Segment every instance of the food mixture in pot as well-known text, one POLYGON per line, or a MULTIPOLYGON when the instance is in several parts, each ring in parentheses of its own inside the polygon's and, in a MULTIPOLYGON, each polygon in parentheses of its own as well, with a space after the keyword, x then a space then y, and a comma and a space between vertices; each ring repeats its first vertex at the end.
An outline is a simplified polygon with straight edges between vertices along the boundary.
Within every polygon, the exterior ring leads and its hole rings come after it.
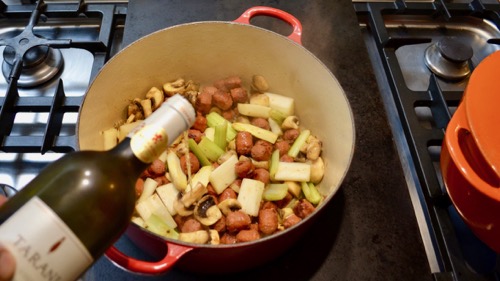
POLYGON ((313 213, 325 197, 318 192, 317 185, 321 182, 324 172, 324 163, 321 156, 322 144, 308 129, 301 126, 299 117, 295 115, 293 98, 269 92, 267 80, 258 74, 249 79, 247 88, 240 77, 232 76, 216 81, 211 85, 202 86, 190 80, 179 79, 165 84, 161 88, 153 87, 147 92, 145 98, 138 98, 130 102, 125 119, 103 133, 106 150, 113 147, 141 120, 147 117, 166 99, 175 94, 181 94, 191 102, 198 113, 194 125, 174 142, 143 174, 136 184, 138 198, 133 222, 159 235, 187 242, 206 244, 231 244, 257 240, 291 227, 313 213))

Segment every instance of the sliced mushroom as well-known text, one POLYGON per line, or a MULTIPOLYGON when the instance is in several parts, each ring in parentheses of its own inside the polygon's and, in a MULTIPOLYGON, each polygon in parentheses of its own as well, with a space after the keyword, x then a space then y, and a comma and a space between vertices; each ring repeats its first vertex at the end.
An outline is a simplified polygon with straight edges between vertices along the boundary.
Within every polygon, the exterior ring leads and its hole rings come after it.
POLYGON ((294 115, 286 117, 281 126, 283 130, 292 129, 298 129, 299 127, 299 120, 297 116, 292 116, 294 115))
POLYGON ((191 208, 186 208, 182 202, 181 201, 182 195, 179 191, 179 196, 177 200, 175 200, 173 206, 177 213, 178 214, 181 216, 189 216, 193 214, 194 210, 194 206, 189 207, 191 208))
POLYGON ((215 224, 222 216, 221 210, 217 206, 213 197, 209 195, 202 197, 196 205, 194 211, 194 216, 198 221, 204 225, 209 226, 215 224))
POLYGON ((238 210, 242 207, 240 202, 236 199, 232 198, 229 198, 224 200, 217 205, 223 214, 227 216, 230 212, 238 210))
POLYGON ((269 106, 270 102, 269 101, 269 96, 259 93, 255 93, 257 94, 253 94, 250 96, 250 100, 249 103, 252 104, 260 105, 265 106, 269 106))
POLYGON ((143 110, 144 116, 146 118, 152 114, 152 109, 153 111, 151 100, 149 99, 143 99, 145 100, 141 100, 140 103, 143 110))
POLYGON ((208 242, 210 238, 208 231, 204 230, 200 230, 192 232, 179 233, 179 240, 191 243, 204 244, 208 242))
POLYGON ((322 157, 318 157, 316 160, 312 161, 311 166, 311 168, 310 181, 315 184, 319 183, 322 179, 324 175, 325 167, 322 157))
POLYGON ((171 97, 172 96, 177 93, 182 94, 185 92, 185 83, 184 79, 180 78, 173 82, 165 83, 163 86, 163 90, 167 96, 171 97))
POLYGON ((164 95, 162 91, 156 87, 152 87, 148 92, 145 97, 151 100, 152 100, 152 104, 153 110, 156 110, 164 101, 164 95))
POLYGON ((188 208, 194 204, 197 201, 207 192, 207 187, 202 184, 198 182, 195 186, 183 195, 180 200, 186 208, 188 208))
POLYGON ((220 237, 218 231, 211 229, 209 231, 210 238, 209 243, 213 245, 219 245, 220 243, 220 237))
POLYGON ((260 92, 264 92, 268 90, 269 88, 268 82, 266 80, 263 76, 259 75, 254 75, 252 78, 252 88, 260 92))

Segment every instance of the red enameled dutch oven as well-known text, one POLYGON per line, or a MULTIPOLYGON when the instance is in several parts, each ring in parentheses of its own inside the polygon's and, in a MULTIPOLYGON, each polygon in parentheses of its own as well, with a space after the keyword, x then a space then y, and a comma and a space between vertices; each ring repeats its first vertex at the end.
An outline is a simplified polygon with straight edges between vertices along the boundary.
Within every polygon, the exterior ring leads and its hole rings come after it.
POLYGON ((175 266, 192 272, 209 273, 225 273, 244 270, 272 260, 282 253, 299 239, 337 192, 349 168, 354 150, 354 121, 349 103, 341 86, 327 67, 301 45, 302 25, 296 18, 283 11, 267 7, 255 7, 248 10, 234 22, 197 22, 175 26, 151 34, 133 43, 112 58, 102 69, 90 86, 79 115, 77 130, 79 146, 81 150, 103 150, 103 141, 100 132, 113 126, 115 122, 123 118, 129 100, 144 96, 152 86, 158 86, 181 77, 202 83, 212 83, 217 80, 232 75, 237 75, 248 82, 254 74, 264 75, 270 86, 270 92, 293 97, 295 101, 295 109, 304 127, 309 129, 323 141, 323 157, 325 164, 325 175, 318 189, 326 198, 317 208, 315 213, 293 227, 271 236, 256 241, 230 245, 206 245, 192 244, 161 237, 131 223, 126 233, 134 243, 160 260, 153 262, 140 261, 127 256, 112 247, 106 254, 113 262, 129 271, 147 274, 157 274, 165 272, 175 266), (293 32, 288 38, 265 29, 248 24, 251 18, 257 15, 275 16, 293 26, 293 32))
POLYGON ((470 78, 463 98, 447 127, 441 154, 441 168, 446 188, 452 202, 463 219, 476 235, 480 239, 496 252, 500 253, 500 115, 498 110, 500 103, 500 92, 498 71, 500 67, 500 52, 497 51, 486 58, 476 67, 470 78))

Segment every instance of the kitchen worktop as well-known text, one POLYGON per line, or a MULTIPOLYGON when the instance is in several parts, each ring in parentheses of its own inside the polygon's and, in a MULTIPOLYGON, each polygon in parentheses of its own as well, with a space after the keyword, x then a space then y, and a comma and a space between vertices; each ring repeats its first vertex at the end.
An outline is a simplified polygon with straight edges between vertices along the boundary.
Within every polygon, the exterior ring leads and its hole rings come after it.
MULTIPOLYGON (((351 280, 432 280, 431 275, 408 191, 391 133, 352 4, 351 0, 336 0, 314 1, 303 0, 289 1, 214 1, 176 0, 172 1, 130 0, 124 38, 125 45, 158 29, 187 22, 213 20, 231 21, 235 19, 249 7, 260 5, 275 7, 291 13, 300 20, 303 26, 303 46, 310 51, 328 67, 339 81, 346 93, 354 113, 356 129, 356 149, 350 170, 339 191, 313 226, 297 244, 274 262, 249 271, 225 277, 232 280, 351 280)), ((175 269, 163 276, 149 277, 130 274, 114 266, 103 256, 85 276, 89 280, 199 280, 200 277, 175 269)), ((254 24, 285 34, 290 31, 288 26, 273 19, 255 18, 254 24)), ((118 248, 137 257, 143 257, 143 253, 135 248, 124 236, 117 244, 118 248)))

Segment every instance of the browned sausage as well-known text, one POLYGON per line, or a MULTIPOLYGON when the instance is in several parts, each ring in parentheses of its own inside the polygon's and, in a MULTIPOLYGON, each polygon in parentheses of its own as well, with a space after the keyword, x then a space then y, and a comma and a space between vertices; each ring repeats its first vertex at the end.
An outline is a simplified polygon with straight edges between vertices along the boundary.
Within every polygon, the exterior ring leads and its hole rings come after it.
POLYGON ((251 120, 251 124, 255 126, 259 127, 266 130, 270 130, 270 126, 268 121, 264 118, 263 118, 257 117, 259 118, 254 118, 251 120))
POLYGON ((247 242, 256 240, 260 239, 260 235, 258 231, 258 230, 253 229, 250 229, 246 230, 240 230, 236 236, 238 242, 247 242))
POLYGON ((261 205, 261 209, 275 209, 277 212, 278 208, 275 203, 274 203, 270 201, 266 201, 261 205))
POLYGON ((251 223, 251 219, 249 215, 248 215, 242 211, 233 211, 235 212, 230 212, 226 217, 226 227, 229 232, 236 232, 249 227, 251 223))
POLYGON ((268 170, 262 168, 258 168, 254 170, 253 175, 253 179, 256 180, 263 182, 264 184, 268 184, 270 181, 270 174, 268 170))
POLYGON ((195 129, 189 129, 188 132, 188 137, 192 139, 197 143, 199 143, 200 142, 203 135, 204 134, 200 131, 195 129))
POLYGON ((240 155, 249 155, 253 146, 253 138, 251 134, 248 132, 242 131, 237 133, 236 138, 235 144, 236 148, 236 152, 240 155))
POLYGON ((285 197, 286 198, 280 199, 282 200, 275 201, 275 205, 276 204, 278 208, 283 208, 287 206, 285 205, 289 205, 288 204, 293 198, 293 196, 289 193, 287 193, 285 197))
POLYGON ((230 76, 223 79, 214 82, 214 86, 221 90, 228 91, 234 88, 241 87, 241 85, 242 81, 240 77, 236 76, 230 76))
MULTIPOLYGON (((200 168, 200 163, 197 157, 191 152, 189 152, 189 159, 191 167, 191 173, 193 174, 197 172, 200 168)), ((180 164, 183 171, 187 176, 188 172, 186 154, 183 154, 180 158, 180 164)))
POLYGON ((226 230, 225 216, 223 216, 213 225, 213 229, 217 231, 220 234, 225 232, 226 230))
POLYGON ((183 224, 189 219, 193 217, 181 216, 178 214, 177 214, 173 216, 174 221, 177 223, 178 227, 178 229, 181 229, 183 225, 183 224))
POLYGON ((164 162, 158 159, 157 159, 152 162, 148 169, 152 176, 153 175, 157 176, 161 175, 164 175, 166 171, 166 167, 164 162))
POLYGON ((222 110, 227 110, 231 108, 233 104, 233 101, 230 94, 226 92, 219 91, 212 96, 212 102, 214 105, 222 110))
POLYGON ((184 233, 187 232, 192 232, 196 231, 201 230, 203 229, 201 223, 197 220, 193 218, 191 218, 185 221, 180 229, 180 231, 184 233))
POLYGON ((269 142, 262 140, 258 140, 252 148, 251 151, 251 157, 257 161, 268 161, 272 153, 273 147, 273 145, 269 142))
POLYGON ((288 155, 289 154, 286 154, 280 157, 280 159, 281 162, 294 162, 294 158, 293 157, 288 155))
POLYGON ((200 112, 204 114, 208 114, 209 113, 212 106, 212 98, 213 94, 217 91, 217 88, 210 86, 206 86, 208 87, 203 87, 201 91, 197 97, 195 104, 195 109, 200 112))
POLYGON ((315 208, 310 202, 304 199, 303 199, 299 201, 299 203, 293 208, 294 212, 298 217, 303 218, 307 217, 309 215, 314 212, 315 208))
POLYGON ((274 233, 278 228, 278 214, 275 209, 261 209, 259 212, 258 223, 259 227, 259 230, 263 233, 268 235, 274 233))
POLYGON ((207 127, 207 119, 199 112, 197 112, 197 117, 196 115, 195 121, 191 128, 197 130, 201 132, 204 132, 207 127))
POLYGON ((255 168, 251 160, 239 160, 235 165, 235 172, 239 179, 240 178, 250 178, 253 174, 255 170, 255 168))
POLYGON ((218 201, 221 202, 229 198, 235 199, 237 198, 237 194, 236 193, 233 189, 228 187, 229 188, 224 189, 220 195, 219 196, 218 201))
POLYGON ((290 215, 284 219, 283 224, 283 225, 285 228, 286 229, 298 223, 302 220, 301 218, 294 214, 292 214, 290 215))
POLYGON ((207 194, 213 196, 211 197, 215 197, 215 199, 218 195, 211 183, 208 183, 207 188, 207 194))
POLYGON ((279 150, 279 155, 281 156, 286 155, 290 148, 290 145, 288 141, 282 140, 280 140, 276 142, 274 146, 275 148, 275 149, 279 150))
POLYGON ((248 94, 246 89, 239 87, 240 88, 235 88, 230 90, 230 93, 234 103, 246 103, 248 100, 248 94))
POLYGON ((284 130, 283 136, 283 140, 285 140, 289 142, 289 143, 293 143, 296 138, 297 138, 300 133, 298 129, 289 129, 285 131, 284 130))
POLYGON ((141 178, 139 178, 136 182, 135 187, 136 195, 139 197, 142 193, 144 189, 144 180, 141 178))
POLYGON ((161 175, 163 176, 159 176, 153 179, 158 183, 158 186, 164 185, 170 183, 170 182, 165 175, 161 175))
POLYGON ((235 235, 227 233, 224 233, 221 238, 220 241, 221 244, 236 244, 238 241, 235 235))

